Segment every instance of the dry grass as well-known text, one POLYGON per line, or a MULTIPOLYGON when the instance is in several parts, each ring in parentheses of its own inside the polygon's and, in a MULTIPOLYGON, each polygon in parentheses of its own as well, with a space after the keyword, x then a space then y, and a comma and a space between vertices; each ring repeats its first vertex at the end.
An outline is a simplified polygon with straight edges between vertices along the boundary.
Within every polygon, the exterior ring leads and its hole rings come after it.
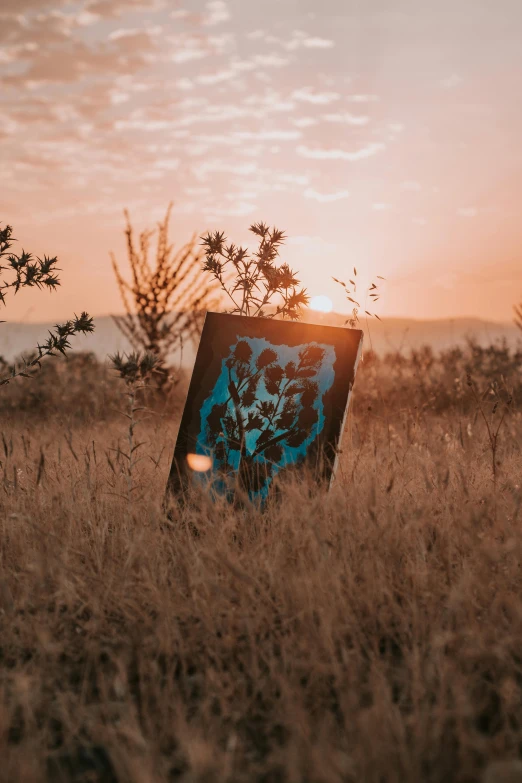
POLYGON ((343 459, 335 489, 327 495, 313 491, 305 482, 285 487, 283 502, 261 515, 199 500, 170 523, 160 508, 176 430, 174 419, 159 416, 142 425, 151 443, 143 449, 154 458, 141 463, 142 494, 131 506, 117 494, 121 483, 107 462, 106 451, 125 436, 125 424, 117 419, 62 424, 58 411, 43 420, 21 416, 2 422, 0 545, 0 781, 115 781, 137 783, 236 781, 335 783, 426 783, 521 780, 517 757, 522 756, 521 452, 522 418, 517 407, 507 416, 499 446, 499 475, 494 492, 486 431, 470 402, 443 410, 380 397, 364 386, 365 370, 345 436, 343 459))

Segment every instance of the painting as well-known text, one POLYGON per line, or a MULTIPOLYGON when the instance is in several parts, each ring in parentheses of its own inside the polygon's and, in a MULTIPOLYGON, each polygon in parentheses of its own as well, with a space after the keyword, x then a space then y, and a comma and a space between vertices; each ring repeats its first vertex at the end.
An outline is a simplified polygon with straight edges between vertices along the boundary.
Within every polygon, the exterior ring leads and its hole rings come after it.
POLYGON ((207 313, 176 444, 167 491, 179 499, 191 485, 204 487, 210 491, 233 499, 239 489, 253 501, 264 503, 272 490, 275 477, 289 470, 311 469, 317 480, 330 482, 335 472, 337 456, 362 344, 362 332, 358 330, 296 322, 214 313, 207 313))

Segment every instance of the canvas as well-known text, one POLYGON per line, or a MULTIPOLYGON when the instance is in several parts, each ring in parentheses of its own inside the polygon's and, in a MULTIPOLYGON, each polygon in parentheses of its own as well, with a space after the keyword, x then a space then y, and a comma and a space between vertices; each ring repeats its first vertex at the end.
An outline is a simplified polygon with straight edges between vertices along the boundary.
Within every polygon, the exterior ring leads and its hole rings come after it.
POLYGON ((211 491, 233 498, 239 488, 254 501, 265 502, 274 485, 274 478, 286 471, 310 468, 318 480, 330 481, 335 473, 336 459, 362 344, 361 330, 207 312, 176 444, 167 491, 180 498, 191 484, 202 486, 211 491))

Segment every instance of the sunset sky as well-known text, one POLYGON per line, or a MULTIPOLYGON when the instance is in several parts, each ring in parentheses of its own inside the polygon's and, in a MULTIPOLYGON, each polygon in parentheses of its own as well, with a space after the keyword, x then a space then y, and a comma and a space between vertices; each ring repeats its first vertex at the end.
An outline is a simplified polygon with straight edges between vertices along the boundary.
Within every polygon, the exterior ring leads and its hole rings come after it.
POLYGON ((57 293, 20 294, 8 304, 8 319, 34 321, 67 317, 75 309, 103 315, 121 309, 109 259, 111 249, 123 260, 123 209, 127 206, 138 229, 160 220, 170 199, 174 202, 172 237, 183 243, 193 232, 221 229, 237 244, 248 240, 248 224, 261 219, 285 230, 289 238, 283 256, 298 272, 311 295, 329 295, 338 311, 348 309, 331 276, 346 277, 355 264, 363 279, 382 274, 388 281, 378 314, 433 318, 469 315, 510 321, 512 304, 522 298, 522 86, 522 2, 516 0, 141 0, 0 0, 0 221, 11 223, 26 249, 59 256, 63 288, 57 293))

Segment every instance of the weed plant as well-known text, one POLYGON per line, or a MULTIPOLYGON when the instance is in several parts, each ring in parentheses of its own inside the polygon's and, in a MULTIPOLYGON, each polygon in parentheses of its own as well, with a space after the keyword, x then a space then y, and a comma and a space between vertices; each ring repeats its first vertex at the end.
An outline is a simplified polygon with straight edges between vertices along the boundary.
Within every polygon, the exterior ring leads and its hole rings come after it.
POLYGON ((250 226, 250 230, 258 239, 258 249, 250 255, 247 249, 233 244, 226 245, 227 239, 222 231, 209 233, 202 238, 206 259, 203 265, 203 271, 210 273, 226 296, 227 305, 231 302, 232 306, 226 312, 239 315, 297 320, 301 317, 301 309, 308 304, 309 298, 305 289, 299 288, 300 282, 287 263, 277 264, 280 249, 286 238, 284 232, 276 228, 272 228, 261 222, 250 226))

